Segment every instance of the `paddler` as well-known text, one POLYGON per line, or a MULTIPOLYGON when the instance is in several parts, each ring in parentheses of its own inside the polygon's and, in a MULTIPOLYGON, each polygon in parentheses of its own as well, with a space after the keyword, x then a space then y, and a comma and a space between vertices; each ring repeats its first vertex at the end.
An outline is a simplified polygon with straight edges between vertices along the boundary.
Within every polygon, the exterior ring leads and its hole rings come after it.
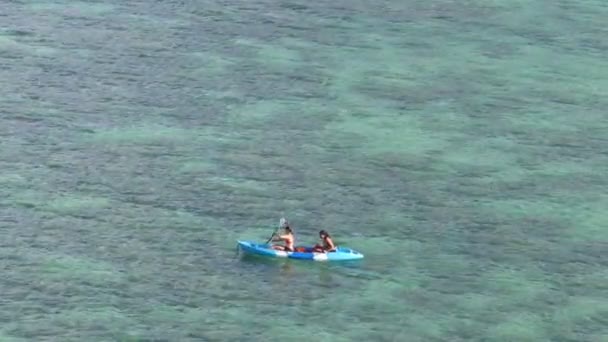
POLYGON ((319 236, 322 244, 317 244, 313 247, 313 251, 319 253, 324 253, 331 252, 336 250, 336 247, 328 232, 324 230, 320 230, 322 231, 319 231, 319 236))
POLYGON ((281 235, 274 235, 272 239, 272 241, 284 241, 284 245, 273 245, 272 248, 276 250, 289 251, 293 252, 294 250, 295 241, 295 237, 291 228, 287 223, 284 228, 285 234, 281 235))

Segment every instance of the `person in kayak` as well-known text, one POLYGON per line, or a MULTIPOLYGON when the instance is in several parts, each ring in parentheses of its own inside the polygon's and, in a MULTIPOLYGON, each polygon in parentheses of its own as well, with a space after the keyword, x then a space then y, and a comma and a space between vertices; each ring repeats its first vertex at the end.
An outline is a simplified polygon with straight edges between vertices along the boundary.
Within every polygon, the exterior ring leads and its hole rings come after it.
POLYGON ((295 241, 295 237, 291 228, 288 224, 284 227, 285 234, 281 235, 275 235, 272 239, 272 241, 284 241, 284 245, 273 245, 272 248, 276 250, 289 251, 293 252, 294 250, 295 241))
POLYGON ((326 230, 322 230, 319 232, 319 236, 322 241, 322 245, 318 244, 316 244, 313 248, 313 252, 321 253, 325 253, 335 251, 336 247, 331 237, 326 230))

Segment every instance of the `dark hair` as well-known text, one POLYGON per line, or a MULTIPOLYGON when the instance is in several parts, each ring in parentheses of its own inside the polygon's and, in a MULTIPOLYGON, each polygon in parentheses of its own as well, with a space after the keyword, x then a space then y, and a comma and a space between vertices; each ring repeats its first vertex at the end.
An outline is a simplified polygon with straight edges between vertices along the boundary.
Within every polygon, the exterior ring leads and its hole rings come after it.
POLYGON ((292 233, 293 233, 293 232, 289 225, 287 225, 284 229, 289 232, 292 233))
POLYGON ((322 230, 320 232, 319 230, 319 235, 323 236, 332 237, 326 232, 328 231, 322 230))

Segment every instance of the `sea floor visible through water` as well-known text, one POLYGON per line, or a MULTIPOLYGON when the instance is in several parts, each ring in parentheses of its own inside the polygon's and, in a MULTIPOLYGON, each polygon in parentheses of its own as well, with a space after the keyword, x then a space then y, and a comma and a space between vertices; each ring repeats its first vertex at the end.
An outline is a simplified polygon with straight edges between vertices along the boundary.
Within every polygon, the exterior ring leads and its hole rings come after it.
POLYGON ((608 74, 608 2, 596 0, 568 1, 333 0, 303 1, 3 1, 0 8, 0 341, 518 341, 608 342, 608 74), (299 244, 315 244, 319 229, 328 229, 337 243, 366 254, 361 262, 342 264, 256 258, 236 253, 236 240, 267 241, 282 216, 292 222, 299 244))

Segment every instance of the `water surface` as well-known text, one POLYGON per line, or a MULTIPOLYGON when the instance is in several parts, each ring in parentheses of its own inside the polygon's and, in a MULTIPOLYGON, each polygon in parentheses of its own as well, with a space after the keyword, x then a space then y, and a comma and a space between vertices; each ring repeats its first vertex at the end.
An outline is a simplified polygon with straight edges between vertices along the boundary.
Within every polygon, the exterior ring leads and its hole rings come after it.
POLYGON ((603 1, 314 1, 112 1, 3 2, 0 6, 0 266, 0 339, 4 341, 305 341, 608 341, 608 214, 608 119, 607 4, 603 1), (236 239, 267 240, 282 216, 292 221, 300 243, 314 243, 318 229, 328 229, 339 244, 357 249, 367 256, 361 263, 343 265, 255 259, 235 254, 236 239))

